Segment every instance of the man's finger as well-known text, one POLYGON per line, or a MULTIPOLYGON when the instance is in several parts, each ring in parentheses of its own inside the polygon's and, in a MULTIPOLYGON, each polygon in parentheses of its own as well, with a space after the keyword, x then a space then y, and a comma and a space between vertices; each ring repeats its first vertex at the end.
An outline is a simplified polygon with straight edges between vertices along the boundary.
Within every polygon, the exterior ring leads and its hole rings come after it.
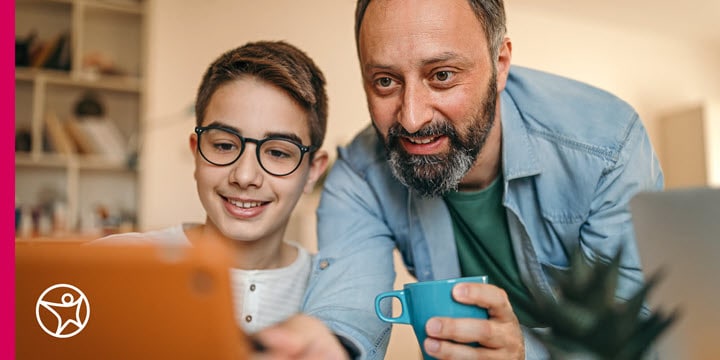
POLYGON ((462 343, 478 342, 489 347, 495 347, 496 345, 489 342, 492 338, 491 321, 483 319, 459 319, 439 317, 435 317, 428 320, 426 324, 426 331, 427 335, 434 338, 450 340, 462 343))
POLYGON ((454 286, 452 293, 455 300, 462 303, 475 305, 487 309, 489 317, 495 320, 503 322, 510 321, 517 321, 511 305, 505 291, 497 286, 486 284, 464 283, 460 283, 454 286))

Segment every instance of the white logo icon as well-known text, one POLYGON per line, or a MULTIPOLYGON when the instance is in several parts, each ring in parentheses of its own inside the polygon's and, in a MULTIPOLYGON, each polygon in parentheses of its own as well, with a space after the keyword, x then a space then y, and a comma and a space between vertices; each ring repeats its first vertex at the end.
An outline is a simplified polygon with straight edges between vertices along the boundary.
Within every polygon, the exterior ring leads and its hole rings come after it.
POLYGON ((89 301, 83 292, 75 286, 67 284, 56 284, 46 289, 40 296, 36 304, 36 317, 41 328, 48 334, 57 338, 68 338, 74 336, 84 329, 89 319, 90 313, 89 301))

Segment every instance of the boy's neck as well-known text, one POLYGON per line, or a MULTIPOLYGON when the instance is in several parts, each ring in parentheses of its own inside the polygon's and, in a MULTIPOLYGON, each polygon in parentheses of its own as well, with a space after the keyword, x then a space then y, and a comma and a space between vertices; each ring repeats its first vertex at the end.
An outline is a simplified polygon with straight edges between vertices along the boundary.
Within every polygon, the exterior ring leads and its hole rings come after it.
POLYGON ((233 249, 233 267, 244 270, 261 270, 282 268, 288 266, 294 262, 298 255, 298 250, 293 246, 282 241, 282 239, 265 239, 253 241, 242 241, 231 239, 223 235, 211 226, 204 225, 201 225, 184 229, 186 235, 192 244, 196 244, 203 241, 220 241, 228 245, 229 248, 233 249))

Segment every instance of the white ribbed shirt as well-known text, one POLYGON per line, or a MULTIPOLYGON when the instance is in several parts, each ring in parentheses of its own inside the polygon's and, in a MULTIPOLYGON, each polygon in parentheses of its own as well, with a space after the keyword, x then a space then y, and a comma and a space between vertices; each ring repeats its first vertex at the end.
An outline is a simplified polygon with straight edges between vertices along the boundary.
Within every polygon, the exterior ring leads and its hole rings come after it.
MULTIPOLYGON (((231 284, 235 308, 235 315, 237 323, 248 333, 254 333, 270 325, 278 323, 299 312, 302 300, 307 286, 311 268, 312 256, 299 244, 292 242, 287 243, 297 248, 298 252, 297 259, 287 267, 263 270, 243 270, 234 268, 230 269, 231 275, 231 284)), ((192 226, 196 224, 182 224, 160 230, 143 233, 128 233, 112 235, 95 241, 100 242, 130 241, 135 242, 150 242, 162 245, 192 245, 183 230, 184 226, 192 226)))

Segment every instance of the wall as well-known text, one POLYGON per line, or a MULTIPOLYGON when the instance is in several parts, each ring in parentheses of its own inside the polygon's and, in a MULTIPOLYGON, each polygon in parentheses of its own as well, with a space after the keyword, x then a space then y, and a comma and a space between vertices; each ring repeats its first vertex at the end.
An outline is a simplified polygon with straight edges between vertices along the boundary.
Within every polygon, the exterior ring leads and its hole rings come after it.
MULTIPOLYGON (((147 133, 144 145, 140 225, 144 230, 172 225, 180 221, 203 221, 204 215, 195 193, 188 139, 194 125, 194 119, 188 109, 192 102, 203 70, 215 57, 228 48, 256 39, 282 39, 298 45, 313 57, 326 74, 330 101, 330 117, 326 149, 332 149, 335 144, 343 143, 368 122, 367 113, 354 47, 353 24, 354 0, 324 0, 302 1, 280 0, 248 1, 226 0, 152 0, 149 20, 148 62, 147 133)), ((709 99, 720 99, 720 46, 711 47, 685 38, 659 35, 658 29, 621 28, 588 19, 561 16, 525 6, 509 3, 508 8, 509 32, 514 44, 514 63, 539 68, 583 80, 615 93, 636 107, 647 127, 658 152, 662 155, 657 119, 664 113, 709 99)), ((298 236, 300 241, 314 249, 314 209, 318 196, 310 196, 298 208, 308 217, 296 217, 291 224, 290 234, 298 236)), ((397 327, 388 359, 418 358, 412 334, 407 327, 397 327)), ((406 273, 400 272, 398 283, 412 280, 406 273)))

